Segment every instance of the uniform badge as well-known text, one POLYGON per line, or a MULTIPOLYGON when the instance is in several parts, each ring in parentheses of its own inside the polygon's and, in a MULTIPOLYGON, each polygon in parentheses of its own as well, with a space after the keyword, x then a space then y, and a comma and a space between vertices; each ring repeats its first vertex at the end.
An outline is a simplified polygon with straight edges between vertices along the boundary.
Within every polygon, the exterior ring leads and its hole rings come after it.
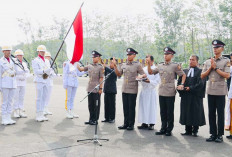
POLYGON ((213 44, 217 44, 217 41, 214 41, 213 44))
POLYGON ((227 65, 227 67, 230 67, 230 62, 228 62, 227 65))
POLYGON ((181 66, 179 65, 178 64, 178 69, 181 70, 181 66))
POLYGON ((165 51, 168 51, 168 48, 165 48, 165 51))
POLYGON ((130 49, 128 49, 128 52, 130 52, 130 49))

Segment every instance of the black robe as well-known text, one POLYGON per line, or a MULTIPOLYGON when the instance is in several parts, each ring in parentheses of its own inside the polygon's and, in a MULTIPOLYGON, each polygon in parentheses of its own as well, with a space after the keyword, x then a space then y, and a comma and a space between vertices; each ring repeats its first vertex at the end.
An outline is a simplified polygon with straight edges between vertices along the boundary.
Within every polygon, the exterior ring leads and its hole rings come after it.
MULTIPOLYGON (((186 80, 184 86, 186 87, 190 87, 190 91, 178 91, 181 98, 180 111, 180 124, 184 125, 195 126, 202 126, 206 124, 205 119, 203 103, 203 99, 205 95, 206 83, 206 81, 200 78, 202 70, 197 67, 195 67, 194 70, 194 77, 191 77, 191 75, 188 77, 186 77, 186 80)), ((184 71, 186 75, 187 76, 189 70, 190 69, 184 69, 184 71)), ((178 85, 181 84, 182 77, 181 79, 181 76, 178 80, 178 85)))

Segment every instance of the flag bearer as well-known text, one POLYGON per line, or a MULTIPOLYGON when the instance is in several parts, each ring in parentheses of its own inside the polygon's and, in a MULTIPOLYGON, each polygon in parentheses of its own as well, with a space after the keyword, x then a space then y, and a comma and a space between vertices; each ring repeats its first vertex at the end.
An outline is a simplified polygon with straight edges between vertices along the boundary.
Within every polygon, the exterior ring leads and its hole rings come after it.
POLYGON ((48 93, 48 78, 50 75, 52 71, 52 68, 51 68, 46 64, 44 56, 46 51, 46 47, 43 45, 39 45, 37 48, 38 56, 33 60, 32 61, 32 66, 34 73, 35 76, 34 81, 36 85, 36 92, 37 96, 36 101, 36 121, 40 122, 47 121, 48 119, 48 118, 44 116, 43 112, 48 93))

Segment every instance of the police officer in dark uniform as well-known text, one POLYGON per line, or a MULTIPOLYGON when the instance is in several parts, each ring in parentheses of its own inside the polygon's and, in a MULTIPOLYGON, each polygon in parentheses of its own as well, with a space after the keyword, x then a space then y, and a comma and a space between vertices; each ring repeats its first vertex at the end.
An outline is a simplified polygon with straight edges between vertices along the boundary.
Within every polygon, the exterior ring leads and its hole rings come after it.
MULTIPOLYGON (((89 77, 89 82, 87 87, 87 91, 88 93, 92 91, 96 85, 97 86, 100 82, 102 82, 104 75, 104 67, 100 64, 98 64, 101 59, 100 57, 102 56, 101 54, 96 51, 92 51, 92 53, 93 63, 88 65, 84 67, 77 66, 79 71, 88 71, 89 77)), ((90 116, 89 121, 85 122, 85 124, 95 125, 98 119, 99 119, 100 109, 100 98, 102 91, 103 84, 101 84, 98 92, 96 89, 88 96, 88 105, 90 116), (98 104, 95 103, 98 101, 98 104)))
POLYGON ((222 56, 222 52, 224 51, 224 47, 225 45, 222 41, 218 40, 213 40, 212 42, 214 53, 214 57, 205 61, 201 76, 202 79, 207 77, 208 76, 207 88, 208 100, 208 105, 210 132, 211 136, 205 141, 209 142, 213 142, 214 141, 219 143, 223 142, 223 138, 222 135, 224 135, 224 118, 225 100, 225 96, 228 92, 227 85, 225 81, 226 78, 227 80, 230 76, 230 60, 227 58, 222 56), (216 119, 218 120, 216 123, 216 119), (216 115, 217 112, 217 117, 216 115))
POLYGON ((120 129, 134 130, 135 117, 135 113, 136 101, 138 90, 138 81, 136 81, 136 79, 140 73, 141 77, 144 73, 144 72, 140 63, 136 61, 133 61, 136 56, 136 54, 138 54, 139 53, 132 48, 129 48, 126 50, 127 54, 127 62, 122 64, 120 68, 118 70, 115 59, 113 60, 114 64, 115 73, 119 76, 124 75, 122 89, 123 110, 124 112, 124 123, 123 125, 118 127, 120 129))
POLYGON ((185 81, 186 79, 186 75, 179 64, 171 62, 171 61, 173 57, 176 52, 167 46, 165 49, 164 47, 164 58, 165 62, 160 63, 156 69, 152 70, 151 67, 150 62, 148 62, 148 70, 149 74, 155 74, 159 73, 161 78, 161 83, 159 87, 159 94, 160 112, 162 124, 161 128, 159 132, 156 132, 156 135, 163 135, 170 136, 174 126, 174 106, 176 91, 175 85, 175 81, 176 75, 181 76, 182 76, 182 80, 181 85, 178 86, 178 89, 183 90, 185 81))

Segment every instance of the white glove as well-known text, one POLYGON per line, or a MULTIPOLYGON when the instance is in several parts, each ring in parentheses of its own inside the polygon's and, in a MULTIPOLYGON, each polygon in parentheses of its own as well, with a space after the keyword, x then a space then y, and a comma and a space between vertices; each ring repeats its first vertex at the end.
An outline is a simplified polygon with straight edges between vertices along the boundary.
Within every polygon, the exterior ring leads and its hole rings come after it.
POLYGON ((44 74, 45 72, 47 75, 51 75, 50 74, 52 70, 52 68, 47 68, 49 69, 44 70, 44 74))

